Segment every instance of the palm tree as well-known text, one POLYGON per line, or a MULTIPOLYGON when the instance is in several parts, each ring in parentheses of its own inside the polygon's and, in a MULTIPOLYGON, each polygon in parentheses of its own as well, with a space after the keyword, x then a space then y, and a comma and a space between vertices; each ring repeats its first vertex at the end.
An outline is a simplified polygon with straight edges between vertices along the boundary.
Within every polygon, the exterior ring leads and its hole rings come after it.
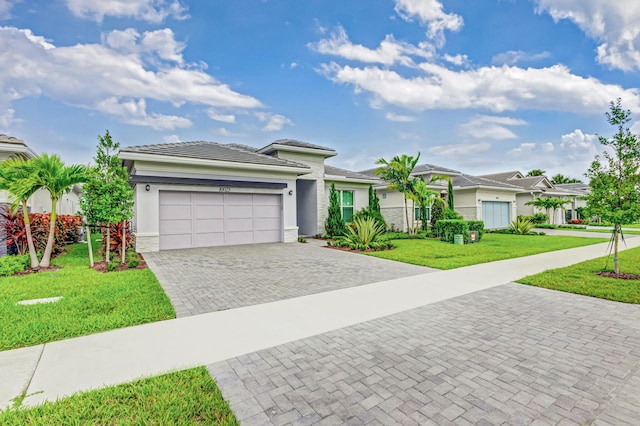
POLYGON ((37 269, 39 264, 33 239, 28 209, 27 205, 27 201, 40 187, 29 178, 29 160, 19 157, 7 159, 0 164, 0 190, 6 190, 12 194, 11 202, 14 208, 21 204, 23 218, 29 251, 31 266, 32 269, 37 269))
POLYGON ((532 200, 525 203, 527 205, 531 205, 538 208, 545 210, 547 215, 547 222, 552 224, 552 216, 550 215, 550 211, 554 206, 554 205, 550 198, 537 197, 532 200))
POLYGON ((549 199, 550 201, 549 202, 552 206, 552 208, 554 212, 554 216, 555 216, 555 212, 557 209, 561 209, 564 213, 566 204, 569 204, 573 201, 569 200, 562 199, 556 198, 551 198, 549 199))
POLYGON ((419 151, 416 157, 404 155, 398 156, 394 156, 390 162, 381 157, 376 163, 384 166, 375 170, 375 174, 379 176, 388 183, 388 188, 403 193, 404 199, 404 203, 405 215, 408 232, 412 234, 413 230, 409 223, 409 218, 407 201, 412 191, 411 187, 413 182, 410 176, 420 157, 419 151))
MULTIPOLYGON (((427 184, 422 176, 419 178, 414 178, 414 181, 411 186, 412 188, 412 194, 409 196, 418 204, 421 211, 424 211, 434 203, 437 202, 444 206, 447 204, 443 198, 439 196, 439 192, 427 188, 427 184)), ((429 183, 446 179, 445 177, 435 176, 430 179, 429 183)), ((426 229, 426 213, 422 219, 423 221, 423 229, 426 229)))
POLYGON ((54 242, 56 223, 56 212, 57 202, 64 192, 69 190, 73 185, 84 182, 86 178, 86 167, 79 165, 66 166, 62 161, 59 156, 55 155, 50 156, 46 154, 42 155, 31 160, 28 164, 28 171, 30 175, 30 180, 35 184, 45 188, 49 191, 52 204, 50 216, 49 235, 43 256, 40 262, 40 267, 49 267, 54 242))

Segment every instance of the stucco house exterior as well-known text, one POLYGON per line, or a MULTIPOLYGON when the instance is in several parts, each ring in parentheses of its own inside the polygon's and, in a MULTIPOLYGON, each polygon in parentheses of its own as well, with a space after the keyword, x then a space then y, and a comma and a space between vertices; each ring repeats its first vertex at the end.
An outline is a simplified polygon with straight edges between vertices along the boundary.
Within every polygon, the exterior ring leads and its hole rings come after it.
MULTIPOLYGON (((454 210, 463 216, 467 220, 484 220, 486 228, 491 229, 505 228, 517 216, 516 195, 522 189, 509 183, 501 182, 482 177, 469 175, 459 171, 431 164, 416 165, 411 175, 413 177, 423 177, 426 183, 433 177, 441 176, 452 180, 454 195, 454 210)), ((417 207, 410 199, 408 203, 410 213, 408 225, 404 211, 404 196, 397 191, 389 190, 386 182, 379 180, 375 187, 380 199, 381 212, 388 225, 404 231, 410 226, 415 225, 417 207)), ((443 198, 447 196, 448 180, 440 180, 430 184, 429 188, 440 193, 443 198)), ((370 169, 360 172, 373 177, 376 169, 370 169)))
POLYGON ((333 182, 340 193, 342 213, 346 216, 368 204, 368 186, 377 181, 367 176, 325 165, 325 160, 337 154, 333 149, 290 139, 278 140, 259 149, 242 145, 199 141, 125 147, 118 154, 131 175, 130 180, 134 188, 134 230, 136 234, 137 250, 143 252, 169 249, 268 242, 293 242, 301 235, 323 234, 330 186, 333 182))
MULTIPOLYGON (((505 183, 506 183, 522 188, 516 197, 517 209, 517 215, 530 216, 536 213, 547 213, 533 206, 525 204, 536 198, 557 198, 570 201, 570 204, 566 205, 565 209, 570 212, 572 219, 577 219, 576 208, 585 206, 587 204, 580 198, 586 194, 584 187, 589 188, 586 184, 555 185, 545 176, 536 176, 530 177, 524 175, 518 171, 510 171, 506 172, 486 175, 482 177, 505 183), (578 190, 578 187, 583 189, 578 190)), ((553 214, 552 223, 561 224, 566 222, 565 217, 564 210, 558 208, 553 214)))

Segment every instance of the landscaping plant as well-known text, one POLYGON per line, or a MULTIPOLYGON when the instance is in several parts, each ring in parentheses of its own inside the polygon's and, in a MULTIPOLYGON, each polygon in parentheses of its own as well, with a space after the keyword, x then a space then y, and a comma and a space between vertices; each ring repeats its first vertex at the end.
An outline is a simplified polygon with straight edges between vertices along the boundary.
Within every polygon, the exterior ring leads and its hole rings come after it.
POLYGON ((362 250, 386 248, 387 244, 386 240, 383 236, 386 230, 372 218, 358 218, 353 221, 353 226, 347 227, 347 231, 344 236, 337 238, 335 245, 343 247, 348 247, 352 249, 362 250))
POLYGON ((519 216, 517 219, 512 221, 509 225, 509 229, 515 234, 525 235, 529 233, 533 229, 534 225, 531 221, 526 218, 519 216))
POLYGON ((620 274, 618 250, 619 250, 619 241, 622 235, 622 224, 637 222, 640 218, 640 140, 638 136, 633 134, 627 126, 631 120, 631 112, 622 108, 619 97, 616 102, 610 102, 610 112, 606 113, 608 123, 617 128, 617 133, 610 139, 600 136, 598 141, 608 149, 603 151, 603 160, 597 155, 585 175, 590 181, 591 192, 586 196, 588 211, 602 220, 613 223, 612 240, 612 249, 614 257, 614 274, 620 274))
POLYGON ((388 189, 396 190, 403 194, 405 215, 407 229, 410 234, 415 232, 409 220, 408 200, 412 191, 412 185, 414 181, 410 176, 420 157, 419 151, 416 157, 404 155, 398 156, 394 156, 389 162, 382 157, 375 163, 383 165, 374 171, 375 174, 388 183, 388 189))
POLYGON ((325 224, 325 233, 331 236, 342 236, 346 231, 346 225, 342 217, 340 206, 339 195, 334 183, 332 183, 330 189, 329 200, 328 215, 325 224))

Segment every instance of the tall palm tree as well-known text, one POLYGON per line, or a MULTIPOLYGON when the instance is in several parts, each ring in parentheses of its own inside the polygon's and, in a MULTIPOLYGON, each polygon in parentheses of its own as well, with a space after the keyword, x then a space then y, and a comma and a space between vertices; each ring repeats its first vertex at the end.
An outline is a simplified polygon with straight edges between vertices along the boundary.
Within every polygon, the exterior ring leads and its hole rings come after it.
MULTIPOLYGON (((412 193, 410 196, 419 206, 422 212, 435 203, 440 203, 443 207, 448 203, 440 196, 439 192, 432 190, 427 187, 428 184, 440 180, 446 180, 446 178, 439 176, 435 176, 430 179, 428 183, 424 181, 422 176, 419 178, 414 178, 414 181, 412 185, 412 193)), ((426 222, 423 217, 423 229, 426 229, 426 222)))
POLYGON ((411 185, 414 183, 410 176, 420 157, 419 151, 416 157, 404 155, 398 156, 394 156, 390 162, 381 157, 376 163, 384 166, 376 169, 374 173, 379 176, 388 183, 388 188, 403 193, 404 199, 404 205, 406 222, 409 234, 413 232, 411 225, 410 227, 407 201, 412 191, 411 185))
POLYGON ((50 216, 49 235, 43 256, 40 262, 40 267, 46 267, 50 266, 50 261, 54 243, 56 223, 56 214, 57 202, 64 192, 69 190, 73 185, 84 182, 86 178, 86 168, 81 165, 76 165, 66 166, 62 161, 59 156, 43 154, 31 160, 28 165, 28 170, 33 183, 45 188, 49 191, 52 204, 50 216))
POLYGON ((29 160, 19 157, 7 159, 0 164, 0 189, 8 191, 12 196, 10 199, 14 208, 21 204, 31 264, 31 269, 37 269, 39 264, 33 239, 28 209, 27 204, 27 200, 40 188, 29 176, 29 160))
POLYGON ((537 197, 532 200, 525 203, 527 205, 531 205, 540 209, 544 209, 547 215, 547 222, 552 224, 552 217, 550 214, 550 210, 554 207, 553 203, 550 198, 537 197))

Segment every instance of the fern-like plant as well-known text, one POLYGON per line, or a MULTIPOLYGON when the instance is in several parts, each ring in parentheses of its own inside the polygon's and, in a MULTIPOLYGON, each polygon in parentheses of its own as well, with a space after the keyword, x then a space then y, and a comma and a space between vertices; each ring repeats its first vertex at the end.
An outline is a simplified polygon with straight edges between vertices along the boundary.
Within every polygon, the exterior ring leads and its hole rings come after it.
POLYGON ((523 235, 528 234, 535 225, 528 219, 523 217, 519 217, 510 223, 509 228, 513 233, 523 235))

